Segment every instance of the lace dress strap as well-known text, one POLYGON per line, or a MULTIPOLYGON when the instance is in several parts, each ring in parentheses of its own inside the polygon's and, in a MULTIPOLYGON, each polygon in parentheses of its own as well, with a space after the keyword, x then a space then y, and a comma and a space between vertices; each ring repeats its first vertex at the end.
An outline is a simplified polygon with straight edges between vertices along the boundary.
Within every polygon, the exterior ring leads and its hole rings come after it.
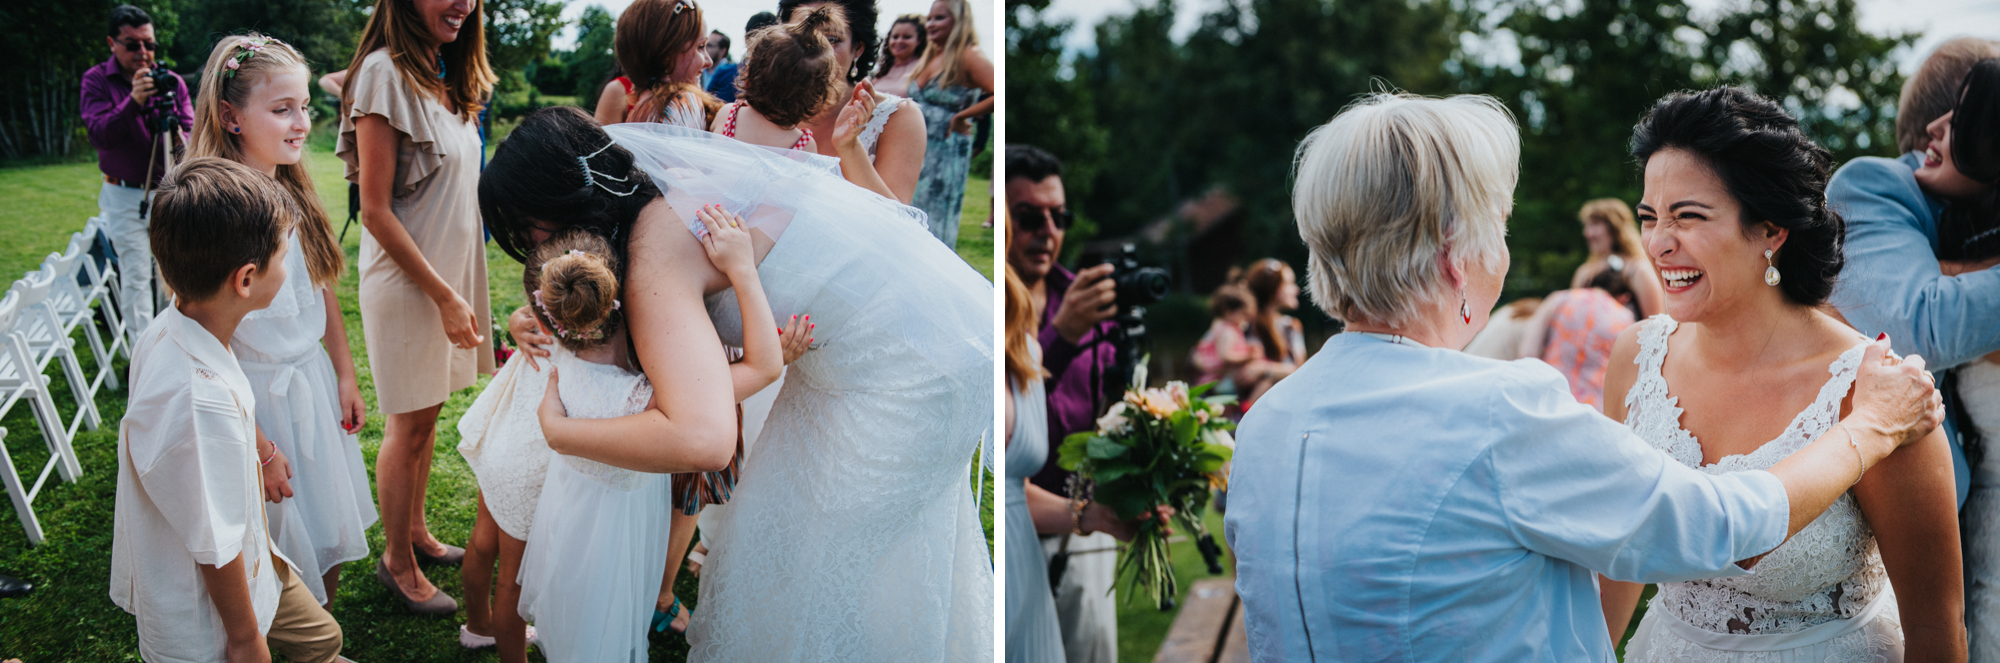
POLYGON ((884 130, 889 119, 901 106, 906 99, 893 95, 886 95, 886 99, 875 107, 872 117, 864 126, 858 139, 860 143, 871 158, 876 155, 879 139, 884 130))
POLYGON ((1641 322, 1638 337, 1640 348, 1633 362, 1640 367, 1635 382, 1626 395, 1625 404, 1628 410, 1666 399, 1668 391, 1663 374, 1663 366, 1668 344, 1668 339, 1678 327, 1678 322, 1664 314, 1659 314, 1641 322))
POLYGON ((1813 403, 1798 415, 1787 433, 1783 455, 1787 456, 1803 448, 1826 433, 1839 420, 1841 404, 1855 381, 1862 356, 1867 344, 1863 342, 1844 352, 1827 367, 1830 377, 1820 390, 1813 403))

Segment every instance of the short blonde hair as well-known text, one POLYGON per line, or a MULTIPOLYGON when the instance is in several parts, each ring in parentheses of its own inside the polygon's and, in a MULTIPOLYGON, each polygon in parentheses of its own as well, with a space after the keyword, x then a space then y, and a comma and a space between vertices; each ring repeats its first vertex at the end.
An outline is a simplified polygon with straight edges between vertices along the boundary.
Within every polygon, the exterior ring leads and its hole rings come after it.
POLYGON ((1519 173, 1520 138, 1511 113, 1497 99, 1482 95, 1462 95, 1439 99, 1398 93, 1377 93, 1366 96, 1308 135, 1296 152, 1293 204, 1300 235, 1309 248, 1308 279, 1313 303, 1338 320, 1358 319, 1395 326, 1410 322, 1424 301, 1439 301, 1453 293, 1438 264, 1439 253, 1449 249, 1457 260, 1489 265, 1505 256, 1505 225, 1519 173))

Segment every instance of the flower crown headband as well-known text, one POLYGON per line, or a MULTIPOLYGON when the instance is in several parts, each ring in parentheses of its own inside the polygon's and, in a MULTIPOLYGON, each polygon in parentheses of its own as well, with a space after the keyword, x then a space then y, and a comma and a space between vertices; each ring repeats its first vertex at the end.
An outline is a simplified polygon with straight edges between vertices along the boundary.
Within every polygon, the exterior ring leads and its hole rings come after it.
POLYGON ((223 73, 223 79, 231 79, 238 70, 241 64, 274 42, 271 38, 263 36, 245 38, 239 45, 236 53, 230 56, 223 66, 227 69, 223 73))
MULTIPOLYGON (((588 330, 573 331, 566 329, 544 304, 542 290, 538 288, 533 292, 534 304, 555 329, 556 336, 560 339, 587 342, 604 339, 604 322, 588 330)), ((569 250, 567 256, 586 257, 591 255, 581 250, 569 250)), ((621 302, 615 298, 612 303, 613 311, 621 310, 621 302)), ((611 319, 607 315, 605 323, 611 319)))

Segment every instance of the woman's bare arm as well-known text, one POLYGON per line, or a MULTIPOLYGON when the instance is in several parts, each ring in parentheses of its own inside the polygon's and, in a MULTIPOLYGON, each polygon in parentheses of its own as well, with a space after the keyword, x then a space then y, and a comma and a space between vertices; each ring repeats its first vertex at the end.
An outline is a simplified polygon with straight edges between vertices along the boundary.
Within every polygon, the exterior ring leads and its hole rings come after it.
POLYGON ((971 134, 970 121, 973 118, 991 113, 995 103, 994 67, 992 62, 976 48, 964 50, 964 68, 970 75, 975 86, 987 92, 986 98, 955 114, 951 120, 950 132, 964 134, 971 134))
POLYGON ((593 114, 599 125, 608 125, 624 122, 627 108, 626 95, 622 84, 615 80, 611 80, 602 89, 593 114))
POLYGON ((402 272, 436 305, 448 338, 458 348, 472 348, 484 341, 471 306, 432 267, 392 208, 398 142, 401 135, 384 116, 371 114, 355 119, 355 135, 361 208, 360 217, 365 229, 402 272))
POLYGON ((624 285, 624 309, 638 358, 654 388, 656 409, 614 419, 568 419, 554 388, 559 375, 552 369, 549 395, 539 413, 544 432, 552 450, 638 471, 668 473, 720 470, 734 455, 737 430, 731 377, 720 340, 703 301, 705 285, 711 277, 719 278, 699 243, 668 205, 658 200, 641 214, 627 249, 631 259, 624 285))
MULTIPOLYGON (((1642 324, 1629 327, 1615 340, 1604 380, 1603 413, 1614 421, 1625 422, 1628 414, 1625 399, 1637 376, 1637 367, 1634 362, 1638 349, 1638 334, 1642 324)), ((1617 581, 1599 575, 1600 599, 1611 640, 1615 646, 1623 638, 1646 584, 1617 581)))
POLYGON ((1906 661, 1965 661, 1967 657, 1961 554, 1951 455, 1941 428, 1914 444, 1899 449, 1870 469, 1852 491, 1878 542, 1881 558, 1891 581, 1906 634, 1906 661))

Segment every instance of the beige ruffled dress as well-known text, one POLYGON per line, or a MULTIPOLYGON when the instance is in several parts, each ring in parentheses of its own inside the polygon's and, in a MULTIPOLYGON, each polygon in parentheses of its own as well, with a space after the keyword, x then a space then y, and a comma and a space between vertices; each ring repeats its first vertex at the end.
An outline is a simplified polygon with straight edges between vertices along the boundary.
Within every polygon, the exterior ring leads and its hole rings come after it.
POLYGON ((408 412, 443 403, 451 392, 475 385, 478 373, 494 371, 487 274, 477 199, 481 144, 474 122, 465 121, 429 94, 407 86, 385 49, 369 54, 348 80, 352 103, 341 124, 336 153, 346 164, 346 179, 358 182, 358 153, 355 147, 355 119, 371 114, 383 116, 400 133, 392 209, 431 266, 473 308, 477 330, 489 340, 473 349, 454 348, 445 333, 438 308, 393 261, 369 233, 361 237, 359 298, 366 347, 380 411, 389 414, 408 412))

